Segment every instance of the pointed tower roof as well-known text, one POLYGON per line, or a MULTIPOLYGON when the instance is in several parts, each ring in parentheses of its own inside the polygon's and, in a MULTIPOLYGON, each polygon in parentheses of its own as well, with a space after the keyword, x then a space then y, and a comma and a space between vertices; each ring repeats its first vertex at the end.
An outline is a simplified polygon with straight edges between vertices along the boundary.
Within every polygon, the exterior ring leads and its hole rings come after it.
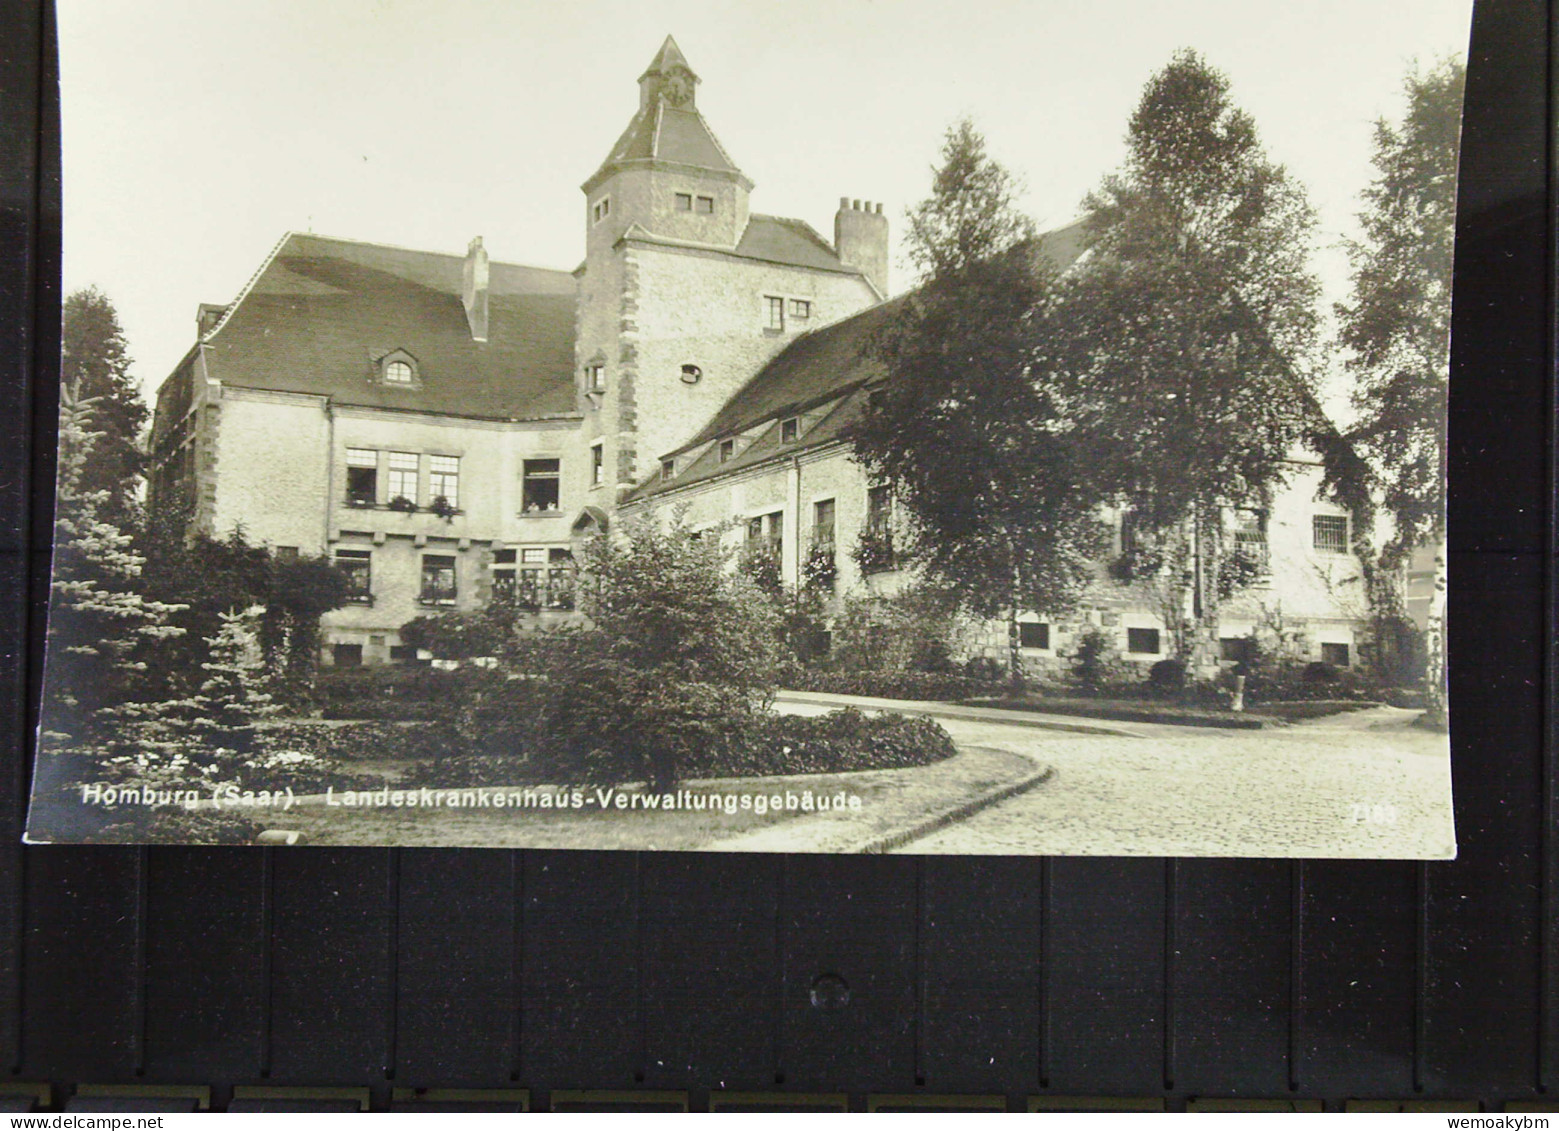
POLYGON ((673 38, 669 34, 640 80, 640 107, 598 171, 582 186, 587 193, 613 173, 627 167, 658 164, 679 165, 719 174, 752 186, 720 144, 696 106, 696 87, 700 81, 673 38))
POLYGON ((697 80, 683 54, 672 36, 668 34, 654 60, 640 77, 641 83, 646 77, 669 74, 673 68, 680 67, 684 69, 697 80))

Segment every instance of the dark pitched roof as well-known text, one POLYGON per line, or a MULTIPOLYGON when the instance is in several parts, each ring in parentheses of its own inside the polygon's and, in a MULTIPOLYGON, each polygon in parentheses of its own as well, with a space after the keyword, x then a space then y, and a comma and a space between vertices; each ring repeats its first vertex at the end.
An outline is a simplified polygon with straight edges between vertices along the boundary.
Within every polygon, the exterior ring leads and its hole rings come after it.
POLYGON ((699 111, 672 107, 657 99, 647 108, 637 113, 611 150, 601 168, 590 180, 595 181, 609 168, 635 161, 658 161, 697 167, 737 175, 741 173, 716 139, 699 111))
MULTIPOLYGON (((881 366, 869 358, 866 348, 873 333, 891 318, 909 296, 900 296, 839 322, 796 338, 730 399, 703 430, 681 450, 686 450, 791 410, 818 404, 848 389, 882 375, 881 366)), ((1083 220, 1038 236, 1035 250, 1057 270, 1065 270, 1083 253, 1083 220)), ((803 227, 823 250, 828 247, 800 221, 774 221, 774 228, 790 231, 803 227)))
POLYGON ((205 341, 209 375, 229 385, 331 396, 337 403, 501 419, 523 419, 574 412, 573 360, 576 283, 568 272, 491 262, 488 342, 473 342, 460 296, 464 257, 290 233, 205 341), (375 381, 375 361, 395 349, 405 349, 416 359, 421 384, 415 388, 388 387, 375 381))
POLYGON ((875 332, 889 320, 905 299, 900 298, 876 306, 830 326, 801 335, 785 347, 717 412, 708 425, 678 451, 683 451, 751 427, 763 421, 821 404, 882 375, 881 365, 870 356, 868 347, 875 332))
MULTIPOLYGON (((672 455, 685 453, 720 438, 751 430, 767 421, 772 425, 727 464, 718 462, 718 445, 712 446, 666 484, 655 478, 643 484, 629 497, 639 499, 741 470, 775 456, 818 446, 837 439, 845 426, 859 414, 865 399, 865 386, 885 375, 882 366, 869 354, 872 337, 911 298, 912 293, 887 301, 839 322, 798 337, 783 349, 724 405, 704 429, 672 455), (778 420, 835 401, 839 402, 794 443, 780 445, 778 420)), ((1081 220, 1038 236, 1033 250, 1055 270, 1065 271, 1083 254, 1086 222, 1081 220)), ((777 225, 804 225, 797 221, 776 221, 777 225)))
POLYGON ((735 254, 750 258, 814 269, 859 274, 859 270, 842 265, 833 247, 808 224, 800 220, 757 214, 752 214, 735 250, 735 254))

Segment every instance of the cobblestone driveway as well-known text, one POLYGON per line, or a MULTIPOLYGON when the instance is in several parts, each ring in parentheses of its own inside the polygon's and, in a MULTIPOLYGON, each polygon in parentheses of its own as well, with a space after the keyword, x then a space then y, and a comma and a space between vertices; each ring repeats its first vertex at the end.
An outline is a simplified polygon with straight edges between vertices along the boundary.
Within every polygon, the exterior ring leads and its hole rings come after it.
POLYGON ((1408 725, 1415 712, 1378 708, 1275 730, 1214 731, 1181 727, 1130 725, 1137 737, 1079 735, 957 719, 939 719, 957 741, 1023 752, 1056 768, 1046 784, 900 849, 906 853, 1194 855, 1333 857, 1447 857, 1454 854, 1447 739, 1408 725))

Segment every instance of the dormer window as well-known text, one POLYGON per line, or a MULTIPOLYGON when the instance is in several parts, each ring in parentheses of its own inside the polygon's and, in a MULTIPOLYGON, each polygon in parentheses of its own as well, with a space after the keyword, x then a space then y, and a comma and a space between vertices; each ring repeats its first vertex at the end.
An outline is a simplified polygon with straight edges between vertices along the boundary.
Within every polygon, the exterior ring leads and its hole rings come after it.
POLYGON ((379 381, 384 385, 405 388, 412 388, 420 385, 420 375, 416 359, 404 349, 396 349, 385 354, 378 359, 377 372, 379 381))
POLYGON ((780 443, 785 444, 795 442, 799 436, 799 420, 795 418, 789 418, 781 421, 780 432, 780 443))
POLYGON ((719 463, 723 464, 729 462, 735 455, 735 439, 728 439, 720 442, 719 449, 719 463))
POLYGON ((661 461, 660 476, 662 482, 668 482, 674 478, 675 474, 675 459, 666 459, 661 461))
POLYGON ((595 203, 592 208, 592 217, 593 223, 599 223, 605 219, 610 215, 611 202, 609 196, 602 198, 595 203))

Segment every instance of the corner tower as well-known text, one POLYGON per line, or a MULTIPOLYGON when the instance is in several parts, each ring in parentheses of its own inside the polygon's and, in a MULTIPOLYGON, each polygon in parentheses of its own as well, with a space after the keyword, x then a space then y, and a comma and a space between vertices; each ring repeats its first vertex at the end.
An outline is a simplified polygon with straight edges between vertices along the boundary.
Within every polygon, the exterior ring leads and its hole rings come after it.
POLYGON ((579 459, 588 463, 592 485, 588 502, 596 513, 610 513, 620 495, 652 474, 675 474, 661 460, 700 433, 766 362, 798 335, 853 313, 883 297, 870 278, 871 258, 860 254, 861 236, 849 223, 871 221, 863 215, 847 217, 849 259, 803 221, 749 213, 751 184, 717 139, 698 108, 698 78, 674 40, 668 37, 639 79, 639 103, 632 119, 595 173, 583 184, 587 253, 580 269, 575 342, 579 405, 584 418, 579 459))
POLYGON ((589 252, 609 247, 635 227, 659 237, 728 249, 736 246, 748 222, 748 198, 753 184, 739 170, 715 136, 697 107, 698 78, 670 35, 639 80, 640 108, 595 174, 581 186, 586 197, 589 252))

